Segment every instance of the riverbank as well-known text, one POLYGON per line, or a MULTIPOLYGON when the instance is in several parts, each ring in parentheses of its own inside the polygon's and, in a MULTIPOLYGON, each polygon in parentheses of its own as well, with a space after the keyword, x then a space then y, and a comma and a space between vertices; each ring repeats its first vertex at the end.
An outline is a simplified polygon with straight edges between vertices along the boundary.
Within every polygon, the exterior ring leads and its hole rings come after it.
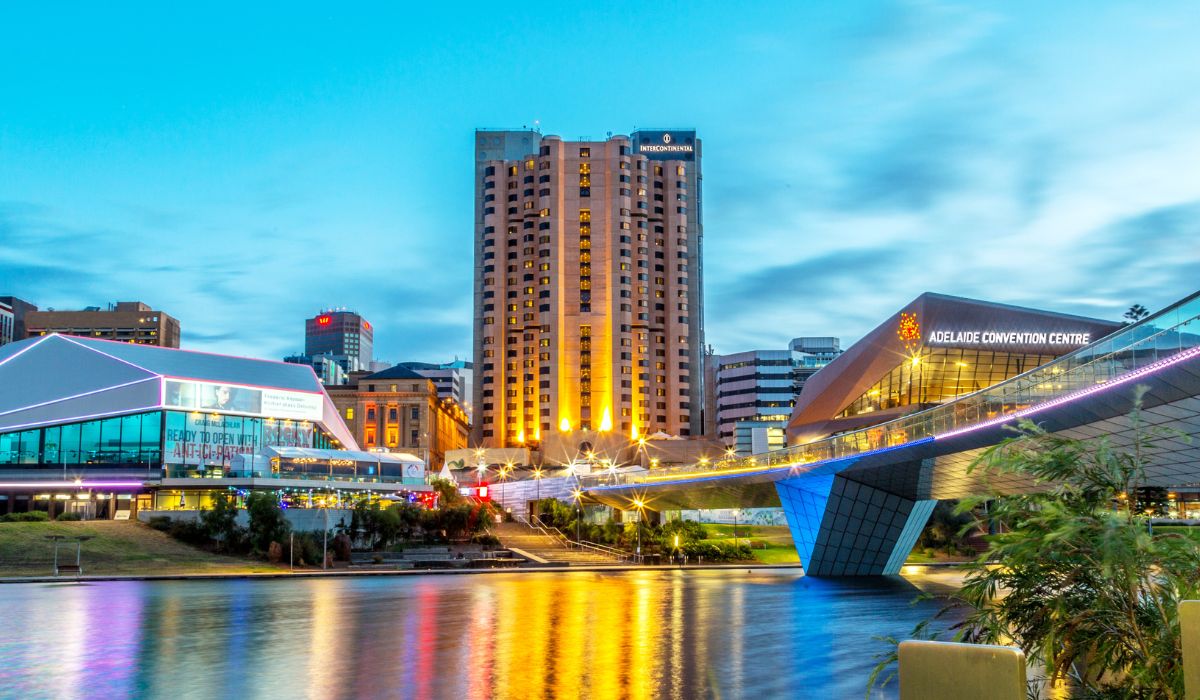
POLYGON ((75 563, 77 538, 87 538, 80 543, 81 563, 84 573, 107 576, 140 576, 150 571, 167 575, 196 574, 230 574, 279 573, 280 567, 266 562, 212 553, 178 541, 166 534, 135 521, 88 521, 0 523, 0 578, 44 577, 53 573, 55 544, 51 537, 63 537, 58 546, 59 563, 75 563))

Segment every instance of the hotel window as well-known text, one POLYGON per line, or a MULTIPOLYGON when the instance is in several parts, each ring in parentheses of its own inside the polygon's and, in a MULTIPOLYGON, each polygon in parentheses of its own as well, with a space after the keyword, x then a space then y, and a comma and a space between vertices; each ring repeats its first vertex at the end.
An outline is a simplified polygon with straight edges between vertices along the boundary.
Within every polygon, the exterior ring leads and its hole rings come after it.
POLYGON ((684 166, 677 166, 676 171, 678 176, 684 176, 685 174, 685 170, 684 166))
POLYGON ((590 148, 579 148, 579 157, 584 158, 590 157, 590 148))
POLYGON ((346 420, 354 420, 354 407, 349 407, 345 409, 345 416, 346 420))
POLYGON ((535 162, 532 158, 525 161, 525 170, 534 170, 535 166, 535 162))
POLYGON ((387 447, 398 447, 398 429, 394 428, 389 428, 387 432, 387 447))
POLYGON ((376 443, 376 433, 374 429, 368 429, 365 433, 365 437, 364 441, 366 447, 374 447, 376 443))

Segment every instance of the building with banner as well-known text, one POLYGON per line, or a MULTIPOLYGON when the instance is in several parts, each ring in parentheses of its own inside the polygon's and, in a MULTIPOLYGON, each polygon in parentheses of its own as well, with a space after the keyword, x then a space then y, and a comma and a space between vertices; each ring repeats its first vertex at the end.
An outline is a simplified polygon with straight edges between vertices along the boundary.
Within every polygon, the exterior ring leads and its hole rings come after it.
POLYGON ((276 490, 299 507, 356 498, 356 494, 388 494, 426 490, 424 462, 410 454, 379 455, 361 450, 309 366, 50 334, 0 347, 0 490, 0 513, 36 510, 80 512, 87 517, 116 517, 120 511, 203 508, 216 491, 276 490))

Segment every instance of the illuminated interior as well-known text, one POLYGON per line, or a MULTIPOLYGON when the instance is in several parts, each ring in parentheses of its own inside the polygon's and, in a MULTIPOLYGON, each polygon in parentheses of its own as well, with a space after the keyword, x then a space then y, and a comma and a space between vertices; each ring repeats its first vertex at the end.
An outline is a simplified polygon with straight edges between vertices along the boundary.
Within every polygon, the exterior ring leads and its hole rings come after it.
POLYGON ((840 414, 841 418, 905 406, 917 406, 942 403, 993 385, 1053 360, 1055 355, 1012 353, 973 349, 923 347, 915 354, 905 358, 885 376, 852 402, 840 414))

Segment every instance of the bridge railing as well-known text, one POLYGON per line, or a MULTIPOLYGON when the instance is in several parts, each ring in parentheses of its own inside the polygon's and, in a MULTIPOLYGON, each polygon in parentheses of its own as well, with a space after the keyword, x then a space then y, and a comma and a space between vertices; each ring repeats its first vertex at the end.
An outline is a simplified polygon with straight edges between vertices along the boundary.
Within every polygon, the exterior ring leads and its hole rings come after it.
POLYGON ((857 456, 936 437, 943 438, 1016 417, 1025 411, 1053 402, 1070 400, 1116 381, 1134 378, 1183 353, 1200 355, 1200 291, 1174 305, 1044 365, 974 393, 967 394, 948 403, 870 427, 800 445, 746 457, 723 459, 715 462, 624 474, 584 477, 580 480, 584 488, 598 488, 702 476, 706 474, 768 471, 777 468, 800 468, 804 465, 857 456))

